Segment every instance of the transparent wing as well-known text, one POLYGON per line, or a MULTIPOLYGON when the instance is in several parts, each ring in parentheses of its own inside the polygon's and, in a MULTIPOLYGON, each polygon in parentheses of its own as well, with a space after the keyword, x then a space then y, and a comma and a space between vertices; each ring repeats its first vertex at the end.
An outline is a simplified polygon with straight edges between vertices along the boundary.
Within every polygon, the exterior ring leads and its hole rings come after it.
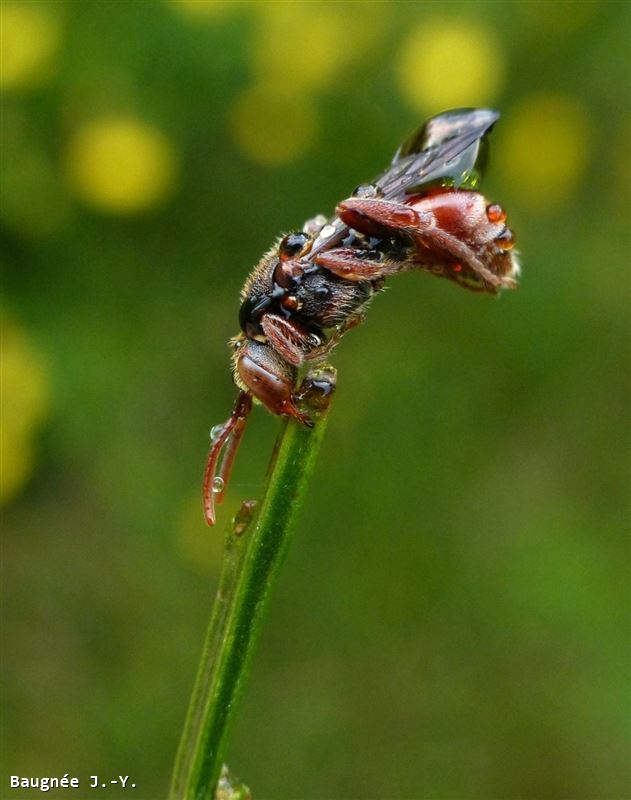
MULTIPOLYGON (((435 185, 462 187, 472 189, 478 186, 487 158, 486 135, 500 116, 498 112, 490 109, 455 109, 433 117, 407 139, 397 151, 389 167, 376 180, 357 189, 356 194, 368 190, 367 196, 380 196, 387 200, 402 201, 409 195, 435 185)), ((322 230, 314 242, 310 255, 310 259, 321 250, 335 247, 348 235, 349 229, 338 217, 334 217, 322 230)))
POLYGON ((499 113, 489 109, 460 109, 446 112, 431 119, 404 142, 397 152, 390 166, 375 182, 386 199, 397 200, 434 184, 473 188, 478 184, 487 159, 486 135, 499 117, 499 113))

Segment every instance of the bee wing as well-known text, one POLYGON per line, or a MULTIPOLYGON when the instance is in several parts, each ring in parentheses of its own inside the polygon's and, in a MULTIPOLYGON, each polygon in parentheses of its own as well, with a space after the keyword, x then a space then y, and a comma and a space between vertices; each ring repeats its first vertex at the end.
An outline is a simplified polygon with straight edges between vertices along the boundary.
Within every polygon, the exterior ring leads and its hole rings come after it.
MULTIPOLYGON (((397 151, 390 165, 372 184, 372 189, 376 187, 378 196, 390 201, 405 201, 408 195, 416 193, 433 185, 450 185, 472 189, 477 186, 486 160, 486 143, 485 136, 499 117, 499 112, 489 109, 455 109, 433 117, 407 139, 397 151)), ((338 217, 334 217, 315 239, 310 256, 312 260, 319 251, 338 246, 348 234, 349 229, 338 217)))
POLYGON ((460 109, 446 112, 433 118, 411 135, 398 149, 390 166, 375 182, 387 200, 402 200, 409 195, 435 183, 474 188, 479 181, 486 157, 485 136, 499 117, 499 112, 489 109, 460 109))

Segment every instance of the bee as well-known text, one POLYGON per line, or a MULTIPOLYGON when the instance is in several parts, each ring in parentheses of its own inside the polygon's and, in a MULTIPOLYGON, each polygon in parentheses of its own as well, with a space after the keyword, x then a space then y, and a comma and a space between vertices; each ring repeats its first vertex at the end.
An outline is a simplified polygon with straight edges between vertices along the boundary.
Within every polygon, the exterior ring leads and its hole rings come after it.
POLYGON ((300 375, 309 375, 330 353, 345 333, 362 322, 368 305, 391 275, 417 269, 448 279, 469 290, 491 294, 517 285, 519 266, 512 233, 501 205, 488 202, 478 189, 487 155, 487 136, 500 114, 490 109, 455 109, 433 117, 401 145, 388 168, 372 182, 360 185, 349 198, 339 204, 332 220, 319 216, 305 223, 302 230, 283 235, 262 258, 241 289, 240 333, 231 340, 233 379, 240 391, 230 418, 211 432, 212 442, 203 481, 204 516, 209 526, 215 523, 215 503, 222 502, 232 466, 254 399, 274 414, 291 417, 309 427, 314 423, 301 406, 300 375))

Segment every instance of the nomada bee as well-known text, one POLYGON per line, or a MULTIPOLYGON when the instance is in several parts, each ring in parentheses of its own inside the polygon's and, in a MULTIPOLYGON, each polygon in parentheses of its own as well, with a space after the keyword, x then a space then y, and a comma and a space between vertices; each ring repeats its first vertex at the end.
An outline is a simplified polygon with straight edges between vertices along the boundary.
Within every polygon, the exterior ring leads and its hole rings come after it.
POLYGON ((314 372, 347 331, 361 323, 372 297, 383 289, 387 278, 400 272, 422 270, 446 278, 469 290, 491 294, 516 286, 519 268, 513 237, 501 205, 488 202, 478 188, 487 153, 487 135, 500 115, 490 109, 458 109, 435 116, 400 146, 388 168, 372 182, 360 185, 349 198, 339 204, 331 221, 320 215, 306 222, 302 230, 284 235, 262 258, 241 289, 240 333, 231 340, 234 381, 240 391, 230 418, 222 425, 214 428, 203 484, 204 515, 209 526, 215 524, 215 504, 223 500, 233 463, 254 399, 274 414, 292 417, 307 427, 314 423, 301 405, 305 387, 312 383, 314 372))

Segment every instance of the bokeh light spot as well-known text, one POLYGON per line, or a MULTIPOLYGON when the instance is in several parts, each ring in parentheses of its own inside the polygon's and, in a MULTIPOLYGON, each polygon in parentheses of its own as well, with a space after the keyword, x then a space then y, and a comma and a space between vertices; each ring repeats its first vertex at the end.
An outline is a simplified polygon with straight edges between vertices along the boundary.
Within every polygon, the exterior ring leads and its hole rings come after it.
POLYGON ((240 4, 234 0, 167 0, 168 4, 181 13, 186 16, 199 19, 217 17, 233 9, 237 8, 240 4))
POLYGON ((505 56, 498 42, 490 30, 476 23, 437 20, 420 25, 413 31, 399 52, 397 64, 399 86, 404 98, 412 108, 422 113, 438 111, 453 107, 486 105, 496 98, 504 82, 505 68, 505 56))
POLYGON ((258 82, 283 86, 290 80, 293 90, 323 88, 331 85, 347 65, 367 48, 378 34, 379 4, 371 6, 371 12, 365 15, 361 25, 357 25, 357 13, 362 7, 354 2, 351 17, 346 6, 338 4, 285 3, 259 3, 255 8, 260 16, 252 46, 252 58, 254 72, 258 82))
POLYGON ((42 84, 50 77, 52 60, 58 48, 60 40, 60 27, 57 19, 36 3, 11 3, 2 3, 0 14, 0 88, 5 89, 28 88, 42 84))
POLYGON ((71 187, 85 202, 102 211, 125 214, 139 212, 161 204, 174 189, 177 173, 177 158, 173 146, 167 137, 155 128, 139 120, 121 117, 97 120, 87 124, 76 132, 68 145, 66 156, 66 171, 71 187))
POLYGON ((24 332, 14 321, 2 318, 2 395, 1 434, 0 504, 5 504, 15 496, 31 475, 34 464, 32 440, 40 423, 48 411, 50 398, 49 378, 43 357, 30 342, 24 332))
POLYGON ((318 127, 318 118, 316 110, 310 99, 304 93, 298 94, 274 87, 257 86, 245 91, 235 101, 231 110, 231 125, 236 144, 248 157, 259 163, 267 165, 280 165, 293 161, 305 153, 314 141, 318 127))
POLYGON ((503 182, 511 185, 515 194, 528 204, 539 208, 556 206, 567 200, 578 188, 587 162, 590 137, 590 125, 587 110, 576 100, 570 96, 547 94, 537 94, 525 98, 503 122, 500 140, 496 149, 498 168, 503 182))

